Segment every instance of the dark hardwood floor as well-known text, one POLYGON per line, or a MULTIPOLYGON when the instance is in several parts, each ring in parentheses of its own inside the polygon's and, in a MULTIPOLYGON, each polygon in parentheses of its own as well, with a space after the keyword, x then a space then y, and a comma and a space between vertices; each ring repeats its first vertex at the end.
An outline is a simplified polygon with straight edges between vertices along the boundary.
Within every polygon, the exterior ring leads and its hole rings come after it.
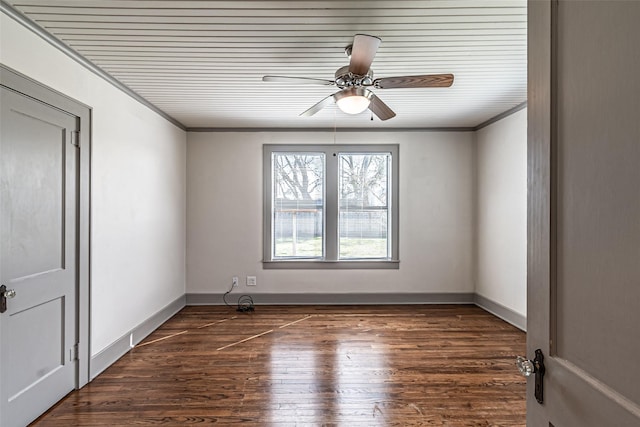
POLYGON ((212 306, 186 307, 83 389, 73 392, 33 424, 39 426, 98 426, 215 424, 219 425, 320 426, 525 426, 525 379, 519 376, 514 364, 516 355, 525 353, 525 333, 474 306, 413 305, 409 306, 257 306, 255 313, 243 314, 226 307, 212 306))

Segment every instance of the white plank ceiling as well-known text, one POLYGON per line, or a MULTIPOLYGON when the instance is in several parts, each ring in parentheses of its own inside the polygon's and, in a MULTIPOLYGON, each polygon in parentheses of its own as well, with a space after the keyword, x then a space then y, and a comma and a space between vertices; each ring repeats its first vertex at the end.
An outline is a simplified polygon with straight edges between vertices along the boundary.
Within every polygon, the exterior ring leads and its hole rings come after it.
POLYGON ((334 128, 422 128, 473 127, 526 101, 527 62, 526 29, 526 0, 324 1, 283 1, 45 0, 17 0, 7 2, 47 31, 188 128, 334 128), (351 117, 331 105, 312 117, 299 117, 300 113, 338 89, 334 87, 262 82, 261 77, 268 74, 308 77, 333 80, 335 70, 349 63, 343 51, 357 32, 381 37, 382 42, 372 66, 375 77, 384 77, 438 73, 454 73, 455 81, 451 88, 431 88, 374 90, 379 97, 396 112, 397 117, 382 122, 367 112, 351 117))

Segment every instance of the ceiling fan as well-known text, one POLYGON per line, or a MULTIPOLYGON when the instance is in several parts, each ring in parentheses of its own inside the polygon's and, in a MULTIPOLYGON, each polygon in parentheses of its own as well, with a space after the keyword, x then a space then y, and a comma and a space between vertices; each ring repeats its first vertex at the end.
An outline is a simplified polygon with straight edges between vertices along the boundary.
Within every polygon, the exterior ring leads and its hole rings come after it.
POLYGON ((358 114, 368 109, 381 120, 387 120, 397 115, 367 87, 372 87, 380 89, 440 87, 450 87, 454 79, 453 74, 438 74, 411 76, 401 76, 373 79, 373 72, 370 68, 381 41, 379 37, 363 34, 356 34, 353 43, 345 48, 345 52, 350 58, 350 65, 339 68, 335 73, 335 80, 328 80, 304 77, 297 77, 266 75, 262 80, 266 82, 278 82, 323 85, 334 85, 342 90, 328 96, 307 110, 300 114, 300 116, 312 116, 328 105, 335 102, 342 111, 349 114, 358 114))

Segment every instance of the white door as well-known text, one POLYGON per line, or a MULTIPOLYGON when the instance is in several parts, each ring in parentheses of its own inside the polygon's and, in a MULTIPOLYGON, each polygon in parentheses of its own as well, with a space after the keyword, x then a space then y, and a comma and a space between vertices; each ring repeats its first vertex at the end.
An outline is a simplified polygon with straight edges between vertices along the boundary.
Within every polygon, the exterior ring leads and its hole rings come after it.
POLYGON ((529 90, 528 305, 527 357, 532 358, 537 348, 544 354, 543 401, 540 405, 534 397, 535 380, 533 376, 528 379, 527 420, 528 426, 583 427, 640 427, 640 49, 640 1, 529 1, 529 90))
POLYGON ((72 142, 77 123, 77 118, 45 104, 2 87, 1 100, 0 176, 1 244, 0 283, 6 287, 3 297, 6 310, 0 314, 0 425, 7 427, 26 425, 75 388, 77 383, 76 355, 77 331, 76 315, 77 267, 77 219, 78 153, 72 142))

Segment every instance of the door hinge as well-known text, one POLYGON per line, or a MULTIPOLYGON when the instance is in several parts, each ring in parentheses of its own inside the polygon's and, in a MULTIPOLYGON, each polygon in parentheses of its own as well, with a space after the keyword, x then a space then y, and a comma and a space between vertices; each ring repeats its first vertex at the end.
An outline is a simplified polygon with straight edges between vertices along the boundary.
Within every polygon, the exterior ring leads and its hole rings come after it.
POLYGON ((79 354, 78 345, 76 342, 70 351, 70 361, 80 360, 79 359, 79 354))
POLYGON ((72 131, 71 134, 71 142, 74 146, 79 148, 80 146, 80 132, 78 131, 72 131))

